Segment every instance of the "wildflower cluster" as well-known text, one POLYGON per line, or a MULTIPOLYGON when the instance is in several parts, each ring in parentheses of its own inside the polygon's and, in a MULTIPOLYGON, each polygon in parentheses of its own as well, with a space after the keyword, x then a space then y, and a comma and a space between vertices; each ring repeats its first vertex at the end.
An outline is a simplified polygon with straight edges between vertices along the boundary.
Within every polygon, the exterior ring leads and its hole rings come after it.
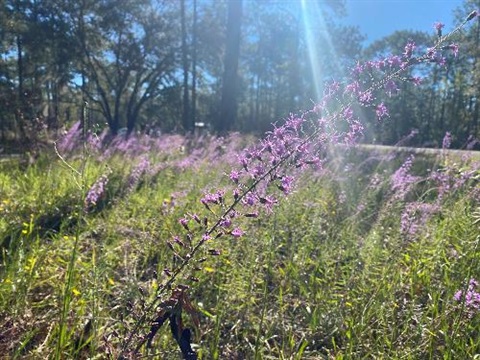
POLYGON ((98 178, 88 191, 84 201, 84 207, 85 211, 90 211, 94 209, 98 204, 104 198, 106 194, 106 187, 109 180, 108 175, 104 174, 98 178))
MULTIPOLYGON (((466 187, 477 180, 480 169, 480 163, 471 164, 471 167, 461 167, 457 164, 453 163, 451 164, 447 164, 443 167, 433 172, 430 177, 435 183, 439 199, 441 199, 455 191, 466 187)), ((474 186, 471 189, 472 194, 478 201, 478 188, 474 186)))
MULTIPOLYGON (((181 276, 185 282, 198 280, 194 275, 199 263, 205 261, 205 257, 199 258, 198 254, 220 255, 220 250, 214 246, 217 239, 228 237, 239 238, 245 234, 241 219, 258 217, 260 211, 271 213, 281 196, 288 196, 294 189, 296 174, 311 166, 320 170, 327 160, 329 146, 341 144, 353 145, 362 134, 363 126, 353 112, 356 106, 373 108, 379 120, 389 115, 383 102, 377 101, 377 92, 382 89, 388 96, 394 96, 399 92, 398 81, 408 80, 418 84, 419 78, 404 79, 400 76, 410 67, 420 63, 434 61, 442 65, 441 46, 451 35, 444 36, 440 36, 436 44, 425 55, 414 57, 415 44, 411 42, 407 44, 402 55, 358 64, 353 70, 353 82, 343 86, 337 82, 333 82, 326 86, 323 98, 313 109, 298 116, 292 115, 286 119, 283 125, 273 127, 259 143, 241 152, 238 157, 239 166, 231 170, 227 175, 231 183, 230 187, 209 189, 200 200, 205 209, 205 215, 186 213, 178 222, 184 232, 172 236, 167 242, 168 247, 172 250, 177 261, 172 268, 165 268, 165 280, 156 290, 155 299, 135 327, 123 347, 127 349, 129 344, 141 323, 147 320, 149 310, 154 310, 165 291, 170 290, 185 292, 189 285, 178 284, 181 276), (187 274, 186 268, 193 270, 187 274)), ((403 200, 417 178, 410 174, 413 156, 393 175, 392 188, 398 198, 403 200)), ((432 209, 419 209, 412 206, 405 218, 410 217, 416 212, 432 213, 432 209)))
POLYGON ((130 192, 137 186, 143 175, 147 173, 150 169, 151 165, 149 160, 148 157, 144 156, 137 165, 132 171, 129 176, 127 184, 127 192, 130 192))
POLYGON ((469 316, 474 316, 472 315, 479 311, 480 307, 480 294, 477 290, 479 285, 478 281, 473 278, 469 280, 468 286, 466 290, 459 290, 455 293, 454 298, 457 302, 462 303, 465 307, 469 316))
POLYGON ((391 182, 391 188, 395 195, 394 194, 395 199, 399 200, 403 200, 408 193, 412 188, 415 183, 420 179, 418 176, 411 175, 411 170, 413 163, 415 157, 411 154, 407 159, 397 171, 392 175, 391 182))
MULTIPOLYGON (((399 169, 396 170, 390 179, 390 187, 393 201, 400 201, 404 204, 400 222, 400 232, 410 238, 417 234, 426 223, 434 214, 439 213, 442 207, 442 203, 445 199, 454 197, 457 191, 463 190, 467 189, 470 198, 477 202, 480 197, 480 190, 478 186, 474 186, 480 170, 480 162, 471 162, 468 167, 449 160, 449 155, 447 151, 452 141, 451 135, 448 131, 443 138, 442 147, 444 151, 443 156, 444 163, 438 169, 430 170, 424 177, 412 175, 412 166, 415 159, 413 155, 409 156, 399 169), (429 196, 430 202, 409 201, 409 195, 416 187, 416 185, 422 183, 431 190, 429 196)), ((463 158, 464 163, 468 163, 468 158, 463 158)))
POLYGON ((479 15, 478 11, 473 11, 468 16, 459 26, 447 35, 441 34, 445 24, 438 22, 433 26, 437 34, 437 42, 423 54, 415 55, 417 47, 413 41, 409 41, 404 48, 404 52, 400 55, 391 55, 386 57, 357 64, 353 69, 351 74, 353 81, 345 86, 344 97, 356 100, 361 105, 367 107, 373 107, 378 119, 380 120, 388 116, 388 111, 383 103, 375 104, 377 90, 382 90, 389 96, 395 96, 399 91, 398 82, 407 81, 417 85, 421 83, 421 78, 417 76, 404 77, 403 75, 409 67, 425 63, 434 63, 444 66, 446 62, 444 51, 448 51, 452 53, 454 57, 458 57, 459 47, 456 43, 444 44, 467 23, 479 15))
POLYGON ((71 126, 69 130, 65 132, 64 136, 56 143, 56 147, 62 154, 71 152, 78 147, 80 139, 82 138, 81 134, 82 134, 81 122, 77 121, 71 126))
POLYGON ((440 211, 440 205, 433 203, 425 203, 416 201, 406 204, 405 208, 402 213, 401 218, 401 232, 405 235, 409 237, 416 235, 423 226, 425 226, 429 218, 436 213, 440 211))

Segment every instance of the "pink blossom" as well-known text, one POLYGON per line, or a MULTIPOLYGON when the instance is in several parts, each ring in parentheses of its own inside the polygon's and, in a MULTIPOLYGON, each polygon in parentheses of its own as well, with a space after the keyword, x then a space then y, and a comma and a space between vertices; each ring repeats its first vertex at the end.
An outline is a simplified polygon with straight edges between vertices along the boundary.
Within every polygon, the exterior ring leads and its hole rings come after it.
POLYGON ((384 117, 389 116, 388 110, 384 103, 383 102, 378 105, 377 105, 376 109, 376 113, 377 117, 379 120, 383 118, 384 117))
POLYGON ((237 238, 243 236, 244 232, 244 231, 239 228, 236 228, 232 230, 231 234, 232 236, 237 238))

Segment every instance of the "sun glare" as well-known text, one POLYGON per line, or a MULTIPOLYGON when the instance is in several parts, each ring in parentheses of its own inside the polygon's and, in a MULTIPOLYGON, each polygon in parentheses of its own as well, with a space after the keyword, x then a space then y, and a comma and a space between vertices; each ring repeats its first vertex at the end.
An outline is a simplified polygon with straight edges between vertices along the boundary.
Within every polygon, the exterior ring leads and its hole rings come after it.
MULTIPOLYGON (((304 31, 305 42, 306 42, 309 61, 315 89, 315 101, 318 101, 322 96, 323 83, 328 80, 329 76, 322 65, 322 60, 319 52, 323 49, 335 59, 336 57, 335 47, 333 45, 331 37, 325 19, 318 2, 307 0, 301 0, 301 14, 304 31), (319 39, 319 35, 324 43, 322 45, 319 39)), ((339 69, 339 64, 332 60, 331 64, 339 69)))

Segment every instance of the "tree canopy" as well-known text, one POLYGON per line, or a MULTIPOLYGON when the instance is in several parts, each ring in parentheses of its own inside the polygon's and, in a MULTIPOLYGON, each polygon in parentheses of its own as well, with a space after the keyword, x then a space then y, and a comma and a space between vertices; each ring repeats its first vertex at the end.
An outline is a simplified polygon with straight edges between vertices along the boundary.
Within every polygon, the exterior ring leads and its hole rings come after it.
MULTIPOLYGON (((289 113, 309 109, 321 97, 324 81, 341 80, 349 74, 356 61, 403 53, 406 42, 414 41, 418 48, 428 48, 435 40, 435 34, 400 30, 365 47, 359 28, 340 25, 337 19, 345 13, 345 1, 292 1, 288 2, 236 0, 210 1, 184 0, 174 2, 166 0, 82 0, 74 2, 63 0, 0 0, 0 102, 0 137, 3 142, 31 138, 44 129, 58 130, 80 120, 86 129, 107 126, 114 135, 124 128, 127 133, 152 130, 191 132, 200 124, 215 132, 242 131, 258 133, 267 130, 271 123, 286 118, 289 113)), ((418 70, 410 76, 427 75, 421 84, 399 83, 399 96, 388 98, 386 102, 391 117, 379 126, 371 114, 364 114, 368 130, 364 141, 393 144, 416 128, 419 133, 415 144, 434 144, 447 131, 453 132, 456 146, 470 136, 477 137, 479 130, 479 22, 462 33, 460 55, 446 57, 446 67, 435 66, 418 70)), ((464 6, 457 10, 458 19, 463 19, 479 0, 465 0, 464 6)))

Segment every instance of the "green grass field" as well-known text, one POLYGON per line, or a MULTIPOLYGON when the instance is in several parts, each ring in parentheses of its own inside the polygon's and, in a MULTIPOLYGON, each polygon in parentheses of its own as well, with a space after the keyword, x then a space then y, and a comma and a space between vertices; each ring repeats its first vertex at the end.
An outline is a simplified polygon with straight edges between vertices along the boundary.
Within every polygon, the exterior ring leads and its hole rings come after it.
MULTIPOLYGON (((394 186, 394 177, 407 155, 374 154, 370 151, 344 150, 342 157, 334 156, 322 171, 307 170, 300 175, 293 193, 281 201, 271 213, 262 212, 259 217, 239 219, 245 234, 239 238, 226 236, 208 241, 197 254, 199 261, 189 265, 175 283, 190 286, 183 301, 183 324, 192 330, 192 346, 200 359, 470 359, 480 357, 480 296, 470 279, 480 279, 480 207, 479 163, 465 159, 453 159, 443 155, 416 156, 404 185, 394 186), (212 249, 222 253, 218 256, 211 255, 212 249)), ((54 154, 42 157, 32 166, 16 161, 0 162, 0 358, 11 359, 91 359, 118 358, 181 359, 181 353, 166 323, 154 337, 150 348, 141 344, 161 307, 149 306, 158 294, 158 301, 168 300, 170 293, 157 291, 168 278, 166 269, 176 269, 183 248, 169 241, 183 230, 179 220, 186 214, 208 214, 200 199, 204 192, 226 185, 233 149, 225 143, 209 150, 181 146, 139 156, 115 153, 106 159, 86 153, 60 158, 54 154), (84 203, 90 188, 103 174, 109 180, 95 204, 84 203), (137 165, 148 157, 150 171, 140 171, 137 165), (193 161, 184 160, 195 153, 193 161)))

